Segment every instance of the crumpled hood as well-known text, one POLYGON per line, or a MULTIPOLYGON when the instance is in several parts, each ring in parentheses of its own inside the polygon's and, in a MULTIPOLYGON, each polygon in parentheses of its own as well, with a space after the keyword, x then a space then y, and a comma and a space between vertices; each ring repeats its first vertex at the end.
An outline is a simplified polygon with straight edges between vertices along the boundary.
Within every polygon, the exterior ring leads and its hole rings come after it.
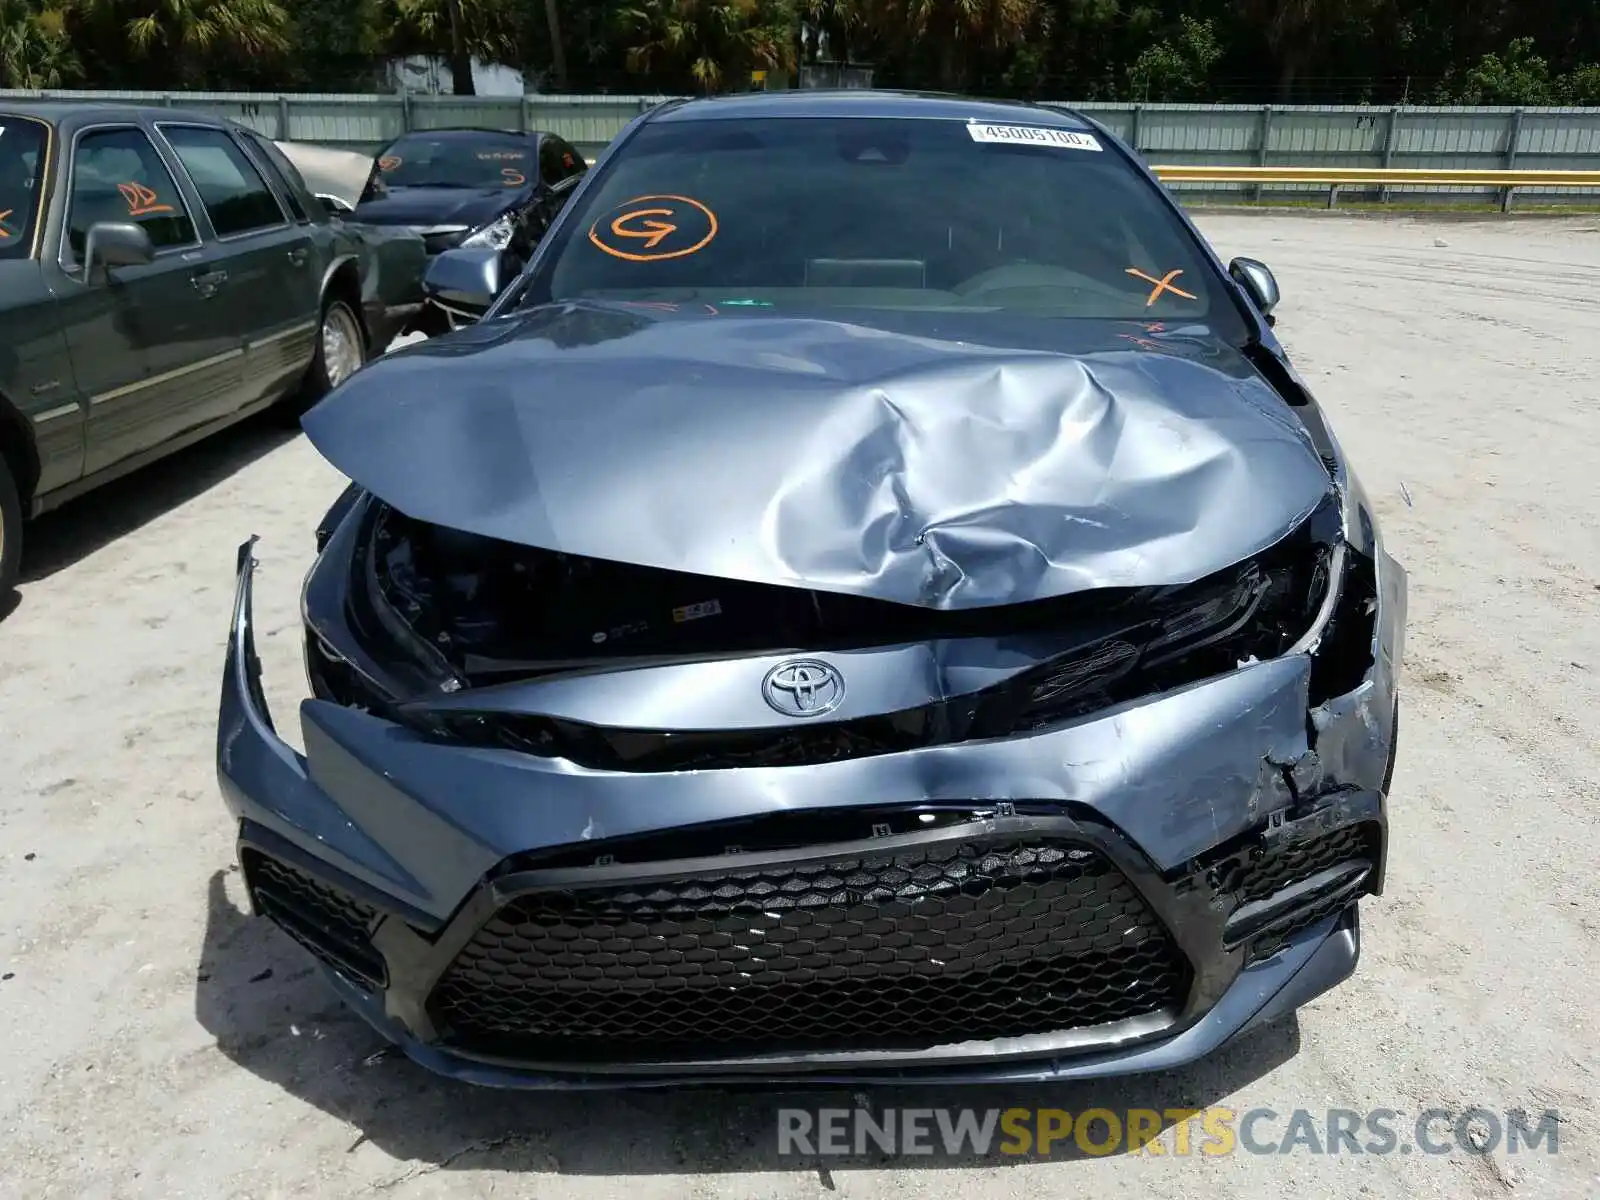
POLYGON ((457 224, 475 227, 486 223, 513 207, 522 194, 521 189, 497 188, 486 189, 408 188, 397 189, 384 197, 365 201, 357 205, 354 219, 371 224, 421 226, 457 224))
POLYGON ((303 419, 309 439, 336 468, 413 518, 531 546, 679 571, 852 594, 946 610, 1010 604, 1094 588, 1184 584, 1268 547, 1310 513, 1333 485, 1303 424, 1238 353, 1197 328, 1153 335, 1134 323, 1051 322, 1051 339, 1083 342, 1071 352, 979 344, 955 317, 938 317, 939 337, 821 319, 766 315, 653 312, 642 305, 552 304, 393 353, 358 372, 303 419))

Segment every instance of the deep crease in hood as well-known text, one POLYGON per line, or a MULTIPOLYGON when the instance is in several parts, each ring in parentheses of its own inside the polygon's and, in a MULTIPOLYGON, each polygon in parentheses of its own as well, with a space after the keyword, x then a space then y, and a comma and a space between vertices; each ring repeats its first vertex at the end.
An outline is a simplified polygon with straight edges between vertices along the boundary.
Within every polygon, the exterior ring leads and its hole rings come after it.
POLYGON ((1263 550, 1299 524, 1333 486, 1305 426, 1239 353, 1197 328, 1142 339, 1103 330, 1073 352, 1000 346, 821 319, 766 315, 682 315, 623 305, 563 304, 519 313, 389 355, 356 374, 303 419, 317 450, 358 484, 415 519, 529 546, 703 575, 805 587, 945 610, 1011 604, 1098 588, 1185 584, 1263 550))

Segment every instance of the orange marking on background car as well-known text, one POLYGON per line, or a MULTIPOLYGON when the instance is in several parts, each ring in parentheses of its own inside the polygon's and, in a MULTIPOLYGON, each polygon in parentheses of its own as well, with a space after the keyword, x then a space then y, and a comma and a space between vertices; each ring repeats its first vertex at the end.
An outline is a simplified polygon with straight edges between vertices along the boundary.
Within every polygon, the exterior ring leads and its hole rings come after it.
POLYGON ((1184 273, 1181 269, 1172 270, 1159 279, 1136 268, 1131 267, 1126 269, 1126 273, 1154 285, 1145 305, 1147 308, 1153 305, 1156 299, 1164 292, 1170 291, 1175 295, 1186 299, 1195 300, 1196 296, 1175 286, 1172 281, 1184 273))
POLYGON ((117 185, 118 190, 124 198, 130 216, 136 217, 174 212, 173 206, 159 202, 158 194, 146 186, 133 182, 124 182, 117 185))
POLYGON ((504 179, 505 186, 520 186, 526 183, 526 177, 519 171, 514 168, 501 168, 501 173, 504 179))
POLYGON ((11 217, 14 210, 9 209, 0 212, 0 234, 8 238, 18 236, 6 223, 7 218, 11 217))
POLYGON ((611 237, 644 240, 646 254, 609 244, 600 235, 601 218, 595 221, 588 234, 591 243, 613 257, 636 262, 661 261, 689 256, 700 251, 716 237, 719 228, 715 213, 703 203, 685 196, 662 194, 636 197, 613 207, 610 211, 625 210, 609 222, 609 233, 611 237), (680 229, 682 225, 655 220, 656 216, 678 217, 678 210, 670 205, 687 205, 703 216, 708 226, 706 235, 687 248, 656 251, 661 242, 680 229), (638 208, 650 202, 667 202, 668 207, 638 208), (643 228, 629 227, 626 223, 643 218, 643 228))
POLYGON ((387 172, 391 172, 403 164, 403 157, 392 156, 384 156, 378 159, 378 166, 380 171, 387 172))

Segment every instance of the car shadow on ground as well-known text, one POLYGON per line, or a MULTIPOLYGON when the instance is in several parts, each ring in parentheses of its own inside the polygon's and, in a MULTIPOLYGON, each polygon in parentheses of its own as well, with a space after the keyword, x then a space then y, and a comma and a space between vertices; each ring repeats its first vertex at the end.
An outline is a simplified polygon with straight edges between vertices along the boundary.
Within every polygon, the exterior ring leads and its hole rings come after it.
POLYGON ((21 574, 22 585, 44 580, 200 495, 298 435, 298 426, 269 411, 248 419, 92 491, 31 523, 27 528, 21 574))
MULTIPOLYGON (((250 918, 229 896, 244 891, 235 869, 213 875, 208 892, 208 922, 196 984, 196 1015, 223 1055, 249 1072, 358 1130, 348 1150, 369 1142, 397 1160, 396 1174, 465 1169, 604 1176, 805 1171, 829 1188, 840 1171, 883 1168, 892 1161, 880 1153, 820 1160, 778 1154, 779 1108, 913 1108, 1057 1108, 1068 1112, 1197 1109, 1216 1103, 1292 1058, 1299 1049, 1299 1027, 1292 1018, 1266 1027, 1200 1063, 1179 1071, 1101 1082, 1019 1086, 775 1089, 525 1093, 478 1088, 435 1077, 406 1060, 337 999, 308 955, 264 919, 250 918)), ((958 1154, 895 1158, 894 1167, 937 1170, 1086 1157, 1070 1138, 1053 1145, 1047 1157, 958 1154)), ((1106 1138, 1105 1128, 1097 1128, 1090 1146, 1106 1138)), ((1191 1148, 1203 1141, 1197 1125, 1191 1148)))

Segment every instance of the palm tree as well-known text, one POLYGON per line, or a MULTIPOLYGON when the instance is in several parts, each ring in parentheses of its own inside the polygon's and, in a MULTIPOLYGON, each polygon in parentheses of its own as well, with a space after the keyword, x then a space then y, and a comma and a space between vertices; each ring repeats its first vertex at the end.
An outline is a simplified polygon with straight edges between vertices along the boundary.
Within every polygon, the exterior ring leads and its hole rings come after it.
POLYGON ((1246 14, 1264 29, 1267 42, 1278 62, 1278 99, 1285 102, 1292 98, 1297 80, 1306 65, 1313 62, 1340 25, 1361 20, 1377 7, 1377 0, 1250 0, 1245 9, 1246 14))
POLYGON ((717 90, 731 80, 745 80, 751 68, 787 70, 793 63, 793 9, 785 0, 636 0, 618 12, 618 23, 624 35, 634 40, 626 55, 629 69, 636 72, 685 71, 705 91, 717 90))
POLYGON ((475 95, 471 56, 467 48, 465 18, 462 9, 461 0, 446 0, 451 43, 449 59, 452 75, 452 90, 455 95, 475 95))
POLYGON ((289 16, 278 0, 59 0, 64 28, 74 44, 84 55, 89 73, 102 86, 116 86, 116 80, 130 77, 137 82, 189 86, 205 81, 209 68, 278 57, 289 49, 289 16))
POLYGON ((849 62, 855 38, 859 36, 864 26, 866 13, 860 0, 800 0, 799 13, 802 24, 825 38, 827 57, 834 61, 849 62))
POLYGON ((287 50, 287 11, 275 0, 89 0, 114 7, 128 14, 125 27, 130 46, 139 53, 165 52, 201 58, 214 51, 247 55, 277 54, 287 50))
POLYGON ((555 87, 559 91, 565 91, 567 86, 567 75, 565 53, 561 35, 557 0, 545 0, 545 11, 553 57, 553 71, 555 87))
POLYGON ((31 0, 0 0, 0 86, 29 89, 54 88, 74 80, 81 72, 65 27, 65 18, 60 8, 54 6, 41 8, 31 0))
POLYGON ((937 76, 941 88, 959 90, 974 50, 1019 47, 1044 15, 1041 0, 862 0, 871 24, 887 42, 899 44, 904 52, 926 45, 937 47, 937 76))

